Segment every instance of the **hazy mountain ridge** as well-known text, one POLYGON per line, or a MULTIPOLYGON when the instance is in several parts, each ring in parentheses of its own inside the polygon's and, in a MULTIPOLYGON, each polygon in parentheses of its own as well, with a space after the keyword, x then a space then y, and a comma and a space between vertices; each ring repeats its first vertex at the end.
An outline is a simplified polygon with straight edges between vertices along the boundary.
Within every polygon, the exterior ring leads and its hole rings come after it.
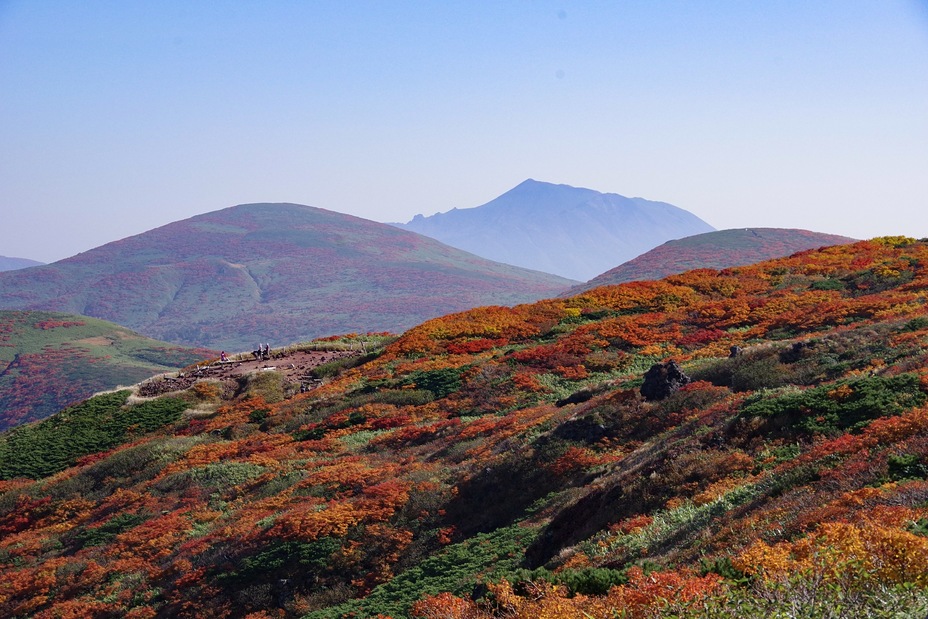
POLYGON ((794 253, 826 246, 852 243, 856 240, 847 237, 798 229, 762 228, 746 228, 709 232, 669 241, 570 290, 563 296, 571 296, 599 286, 620 284, 632 281, 658 279, 697 268, 721 269, 751 264, 780 257, 785 257, 794 253))
POLYGON ((400 331, 430 317, 481 305, 525 302, 563 291, 573 283, 558 277, 496 263, 454 249, 427 238, 378 223, 317 208, 290 204, 240 205, 177 222, 87 251, 62 261, 33 269, 0 274, 0 307, 65 311, 103 318, 168 341, 244 350, 268 339, 278 345, 346 331, 400 331))
POLYGON ((29 259, 13 257, 0 256, 0 272, 5 271, 15 270, 46 264, 41 262, 29 259))
POLYGON ((661 616, 758 618, 824 608, 846 617, 877 616, 891 607, 917 616, 928 608, 928 244, 899 236, 833 247, 724 271, 703 269, 656 280, 596 288, 580 295, 506 308, 484 307, 427 321, 370 355, 319 368, 321 387, 288 398, 280 374, 261 371, 232 395, 206 383, 154 400, 131 400, 129 391, 94 398, 60 416, 0 436, 0 516, 0 614, 243 617, 452 617, 456 618, 661 616), (642 396, 642 377, 669 358, 691 379, 660 400, 642 396), (66 433, 82 438, 64 458, 56 439, 66 433), (38 480, 14 479, 14 471, 39 471, 38 480))
POLYGON ((55 312, 21 311, 0 311, 0 431, 22 423, 42 419, 99 391, 136 383, 155 374, 176 370, 213 355, 210 350, 185 348, 144 337, 118 325, 89 317, 55 312))
POLYGON ((398 227, 420 233, 461 249, 495 260, 585 281, 670 239, 714 230, 711 226, 687 211, 666 203, 602 193, 588 189, 540 182, 529 179, 495 199, 479 207, 453 210, 426 217, 419 215, 406 224, 393 224, 398 227))

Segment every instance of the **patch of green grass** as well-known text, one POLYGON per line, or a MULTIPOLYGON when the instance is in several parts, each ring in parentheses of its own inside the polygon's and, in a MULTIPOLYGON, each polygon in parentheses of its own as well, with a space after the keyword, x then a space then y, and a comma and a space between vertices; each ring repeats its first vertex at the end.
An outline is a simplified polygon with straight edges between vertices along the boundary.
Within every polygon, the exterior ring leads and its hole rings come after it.
POLYGON ((805 432, 832 435, 844 430, 861 427, 878 417, 898 415, 906 409, 924 404, 928 399, 921 389, 919 375, 908 373, 890 377, 873 376, 840 381, 836 383, 806 390, 785 390, 777 394, 766 392, 757 393, 747 398, 741 408, 741 415, 751 417, 761 417, 784 420, 795 428, 805 432))
POLYGON ((349 435, 340 437, 338 440, 347 448, 352 449, 363 448, 374 438, 380 435, 392 431, 390 430, 362 430, 349 435))
POLYGON ((450 546, 440 553, 429 558, 376 588, 365 598, 351 601, 304 615, 304 619, 337 619, 344 616, 373 617, 379 614, 395 617, 407 617, 412 604, 425 596, 447 591, 457 595, 469 594, 479 581, 498 580, 514 573, 518 568, 525 550, 537 534, 535 530, 513 525, 488 533, 478 534, 464 542, 450 546))
POLYGON ((715 519, 727 512, 746 503, 759 495, 763 489, 755 484, 745 484, 734 489, 715 500, 702 505, 686 502, 675 508, 654 512, 651 523, 639 530, 628 533, 611 534, 606 537, 604 546, 600 546, 595 540, 585 543, 582 547, 590 554, 606 554, 620 548, 632 555, 638 555, 650 549, 657 548, 672 538, 682 535, 694 536, 695 532, 706 527, 715 519))
POLYGON ((123 390, 97 396, 65 410, 49 419, 31 425, 18 427, 0 437, 0 478, 26 477, 36 479, 48 476, 73 464, 82 456, 107 450, 115 447, 134 435, 151 431, 178 420, 188 404, 178 398, 160 398, 132 406, 125 405, 130 392, 123 390))
POLYGON ((78 548, 104 545, 113 541, 117 535, 133 528, 147 519, 145 515, 124 513, 115 516, 100 526, 93 528, 83 528, 73 535, 73 539, 78 548))

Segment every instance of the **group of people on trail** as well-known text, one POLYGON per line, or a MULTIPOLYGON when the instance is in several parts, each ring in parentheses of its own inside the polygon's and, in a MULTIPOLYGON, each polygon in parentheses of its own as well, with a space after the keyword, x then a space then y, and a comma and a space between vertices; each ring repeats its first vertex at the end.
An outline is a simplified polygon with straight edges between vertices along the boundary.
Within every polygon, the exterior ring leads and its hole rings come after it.
POLYGON ((261 359, 267 360, 271 358, 269 343, 265 343, 263 346, 259 343, 256 349, 252 353, 257 361, 261 359))
MULTIPOLYGON (((271 357, 270 346, 268 342, 264 344, 258 344, 252 354, 256 360, 269 360, 271 357)), ((225 351, 221 351, 220 356, 220 363, 226 363, 231 361, 225 351)))

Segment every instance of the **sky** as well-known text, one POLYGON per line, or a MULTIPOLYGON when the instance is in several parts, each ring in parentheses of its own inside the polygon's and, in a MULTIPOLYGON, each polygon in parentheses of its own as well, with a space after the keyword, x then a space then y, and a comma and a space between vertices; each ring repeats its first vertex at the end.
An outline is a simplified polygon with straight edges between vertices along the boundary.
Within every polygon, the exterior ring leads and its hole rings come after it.
POLYGON ((249 202, 297 202, 387 223, 486 203, 528 178, 673 203, 719 228, 792 227, 864 238, 899 234, 928 238, 928 0, 701 0, 443 2, 277 1, 0 0, 0 254, 50 262, 190 216, 249 202))

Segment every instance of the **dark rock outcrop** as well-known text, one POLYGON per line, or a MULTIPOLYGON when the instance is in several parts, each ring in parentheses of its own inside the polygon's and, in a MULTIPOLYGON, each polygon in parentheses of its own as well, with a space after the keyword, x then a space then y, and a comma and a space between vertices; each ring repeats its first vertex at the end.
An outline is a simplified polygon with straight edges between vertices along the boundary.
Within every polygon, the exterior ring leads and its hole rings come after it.
POLYGON ((675 361, 669 361, 663 364, 655 364, 644 374, 644 382, 639 391, 647 401, 655 401, 665 399, 681 387, 692 381, 683 371, 675 361))

